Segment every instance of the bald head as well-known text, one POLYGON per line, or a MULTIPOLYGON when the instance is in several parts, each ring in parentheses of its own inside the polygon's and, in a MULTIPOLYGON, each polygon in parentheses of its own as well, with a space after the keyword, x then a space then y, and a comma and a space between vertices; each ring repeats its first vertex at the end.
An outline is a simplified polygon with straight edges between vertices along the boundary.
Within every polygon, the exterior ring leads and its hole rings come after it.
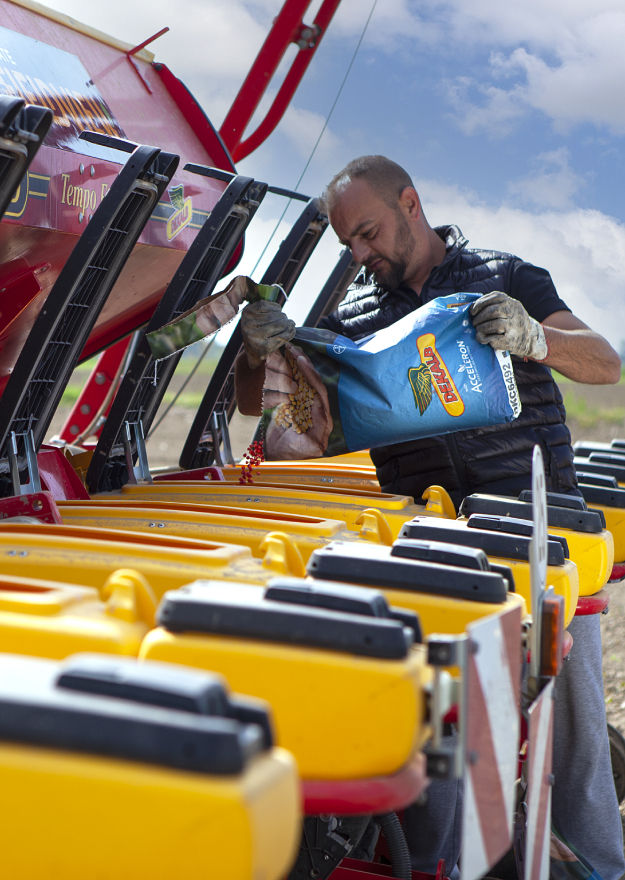
POLYGON ((409 175, 401 166, 385 157, 373 155, 356 158, 332 179, 323 196, 323 207, 340 242, 350 249, 356 262, 361 263, 380 285, 391 290, 404 283, 419 292, 431 269, 443 260, 445 252, 445 243, 429 225, 422 210, 420 200, 409 175))
POLYGON ((357 158, 353 160, 331 180, 322 196, 322 206, 325 211, 329 212, 335 199, 351 181, 362 179, 389 207, 395 207, 403 190, 407 187, 414 187, 409 174, 400 165, 381 155, 369 155, 357 158))

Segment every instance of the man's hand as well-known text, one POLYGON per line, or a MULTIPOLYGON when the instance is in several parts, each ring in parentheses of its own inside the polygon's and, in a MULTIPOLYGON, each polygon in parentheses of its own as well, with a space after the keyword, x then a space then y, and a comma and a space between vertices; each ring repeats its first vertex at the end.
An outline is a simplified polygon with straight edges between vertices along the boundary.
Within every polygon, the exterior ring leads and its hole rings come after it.
POLYGON ((293 338, 296 329, 293 321, 287 318, 277 303, 264 300, 259 300, 245 306, 241 314, 240 324, 247 361, 251 369, 255 369, 261 365, 271 353, 293 338))
POLYGON ((268 459, 289 459, 322 457, 326 450, 333 424, 327 391, 320 377, 310 360, 299 347, 286 343, 284 356, 281 352, 274 352, 267 360, 265 375, 264 406, 274 410, 265 434, 265 453, 268 459))
POLYGON ((494 292, 482 296, 472 304, 469 311, 476 333, 477 340, 483 344, 489 344, 495 349, 508 350, 511 354, 539 361, 544 360, 548 354, 548 347, 542 325, 530 316, 519 301, 502 292, 494 292))

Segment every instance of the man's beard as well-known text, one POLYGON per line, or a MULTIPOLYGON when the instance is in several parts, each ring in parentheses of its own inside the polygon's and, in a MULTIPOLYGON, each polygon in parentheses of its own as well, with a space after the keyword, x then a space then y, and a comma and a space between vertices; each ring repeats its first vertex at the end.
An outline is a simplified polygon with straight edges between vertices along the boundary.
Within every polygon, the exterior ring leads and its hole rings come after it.
POLYGON ((374 272, 373 276, 379 285, 390 290, 394 289, 399 286, 405 278, 407 266, 406 262, 402 260, 392 260, 385 258, 385 265, 381 271, 374 272))
POLYGON ((397 224, 395 239, 395 258, 383 257, 385 265, 382 270, 372 273, 378 284, 390 290, 398 288, 407 276, 408 255, 415 243, 411 230, 406 220, 399 210, 396 212, 397 224))

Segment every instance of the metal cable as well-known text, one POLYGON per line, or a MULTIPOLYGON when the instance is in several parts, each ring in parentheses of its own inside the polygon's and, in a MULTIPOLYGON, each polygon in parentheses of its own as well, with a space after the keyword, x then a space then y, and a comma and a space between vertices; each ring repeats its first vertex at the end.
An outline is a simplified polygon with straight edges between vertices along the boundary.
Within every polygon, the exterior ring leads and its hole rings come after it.
MULTIPOLYGON (((305 174, 308 169, 321 140, 326 130, 344 88, 367 31, 374 12, 377 5, 378 0, 374 0, 353 53, 334 100, 327 114, 321 130, 314 144, 308 159, 293 189, 297 192, 305 174)), ((279 227, 292 200, 289 198, 275 226, 253 268, 250 274, 253 275, 275 235, 279 227)))

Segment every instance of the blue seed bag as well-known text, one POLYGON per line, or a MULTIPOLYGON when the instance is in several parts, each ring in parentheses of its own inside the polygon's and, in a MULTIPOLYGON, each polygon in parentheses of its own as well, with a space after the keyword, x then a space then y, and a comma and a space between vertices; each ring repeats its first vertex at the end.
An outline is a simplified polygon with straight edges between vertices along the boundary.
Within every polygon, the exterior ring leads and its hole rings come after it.
POLYGON ((325 330, 299 328, 293 341, 267 359, 263 421, 265 444, 265 458, 269 460, 330 456, 382 445, 506 422, 520 415, 520 403, 509 354, 478 343, 467 311, 479 294, 458 293, 431 301, 390 326, 358 342, 325 330))

